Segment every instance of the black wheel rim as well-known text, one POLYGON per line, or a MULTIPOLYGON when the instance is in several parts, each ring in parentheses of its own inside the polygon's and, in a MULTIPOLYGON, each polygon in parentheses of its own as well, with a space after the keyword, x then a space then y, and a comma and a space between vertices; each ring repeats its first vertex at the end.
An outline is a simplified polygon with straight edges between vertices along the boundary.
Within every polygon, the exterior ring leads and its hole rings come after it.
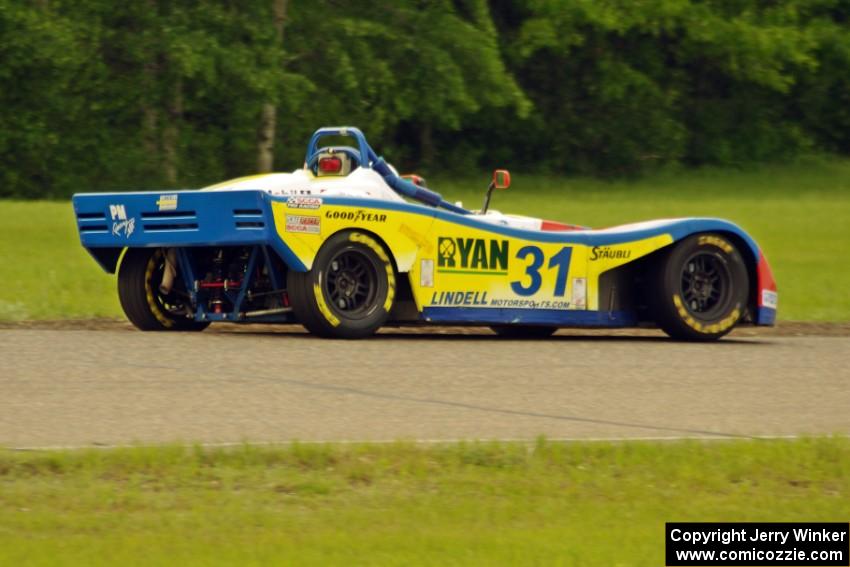
POLYGON ((727 307, 731 297, 732 279, 728 264, 716 254, 705 252, 697 252, 689 257, 684 263, 681 275, 681 288, 680 292, 685 306, 692 315, 704 320, 711 320, 725 313, 727 307))
POLYGON ((361 252, 356 250, 343 250, 335 255, 328 264, 327 276, 324 283, 324 292, 327 300, 334 311, 350 319, 362 318, 372 311, 378 291, 378 280, 377 269, 371 259, 361 252))

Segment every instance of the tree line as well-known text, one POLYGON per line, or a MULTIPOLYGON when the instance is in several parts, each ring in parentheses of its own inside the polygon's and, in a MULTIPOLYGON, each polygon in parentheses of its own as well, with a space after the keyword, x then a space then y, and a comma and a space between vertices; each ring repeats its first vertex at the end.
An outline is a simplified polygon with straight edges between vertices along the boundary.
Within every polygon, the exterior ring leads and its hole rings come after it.
POLYGON ((850 0, 393 0, 141 0, 119 4, 111 0, 9 0, 0 6, 0 197, 62 197, 76 191, 200 186, 235 176, 299 167, 309 133, 321 125, 355 125, 365 131, 373 146, 402 168, 429 174, 505 166, 518 170, 591 175, 633 175, 668 165, 736 164, 782 159, 809 152, 850 153, 850 0))

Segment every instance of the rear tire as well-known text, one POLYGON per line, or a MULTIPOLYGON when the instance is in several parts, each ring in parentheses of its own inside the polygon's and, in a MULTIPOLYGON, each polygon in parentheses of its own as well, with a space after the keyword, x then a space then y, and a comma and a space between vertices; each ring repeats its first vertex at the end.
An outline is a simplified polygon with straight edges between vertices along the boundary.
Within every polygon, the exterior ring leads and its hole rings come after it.
POLYGON ((650 293, 652 311, 658 326, 674 339, 694 341, 709 341, 718 339, 731 331, 745 313, 749 289, 749 277, 743 258, 732 242, 723 235, 707 233, 694 235, 680 242, 661 255, 655 269, 655 280, 650 293))
POLYGON ((514 339, 539 339, 548 338, 557 331, 557 327, 539 326, 513 325, 504 325, 502 326, 491 326, 491 328, 499 337, 514 339))
POLYGON ((123 311, 131 323, 139 329, 145 331, 160 331, 164 330, 185 331, 201 331, 208 326, 210 322, 197 322, 181 313, 181 301, 174 291, 165 297, 159 290, 165 263, 165 256, 162 249, 138 248, 130 248, 126 252, 121 262, 118 274, 118 294, 123 311))
POLYGON ((288 272, 287 285, 296 319, 312 333, 324 337, 352 339, 367 337, 375 333, 387 320, 392 307, 396 291, 394 267, 386 250, 373 236, 363 232, 353 230, 337 233, 325 242, 314 259, 312 269, 306 272, 288 272))

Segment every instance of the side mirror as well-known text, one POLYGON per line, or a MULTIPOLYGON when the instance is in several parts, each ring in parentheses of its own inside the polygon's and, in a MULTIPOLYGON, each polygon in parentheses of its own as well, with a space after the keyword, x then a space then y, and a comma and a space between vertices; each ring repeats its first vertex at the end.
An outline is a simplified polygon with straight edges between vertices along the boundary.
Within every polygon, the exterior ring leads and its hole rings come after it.
POLYGON ((498 169, 493 172, 493 179, 492 183, 494 188, 502 190, 509 188, 511 183, 511 179, 510 174, 508 170, 498 169))
POLYGON ((511 181, 510 174, 507 170, 499 169, 494 171, 492 180, 487 189, 483 206, 479 214, 486 214, 489 207, 492 191, 494 188, 502 190, 507 189, 510 185, 511 181))

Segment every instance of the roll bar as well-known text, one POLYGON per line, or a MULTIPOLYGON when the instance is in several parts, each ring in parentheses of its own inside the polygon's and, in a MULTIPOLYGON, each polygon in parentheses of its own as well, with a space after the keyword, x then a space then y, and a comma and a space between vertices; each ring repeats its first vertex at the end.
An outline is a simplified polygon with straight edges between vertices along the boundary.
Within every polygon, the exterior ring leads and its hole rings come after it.
POLYGON ((331 136, 353 137, 357 144, 362 160, 360 167, 371 169, 383 177, 387 184, 398 193, 431 206, 438 207, 460 214, 467 215, 472 213, 447 201, 438 193, 417 185, 398 176, 389 166, 382 157, 379 157, 369 145, 362 131, 355 127, 323 127, 314 132, 308 144, 305 162, 306 164, 317 151, 320 138, 331 136))

